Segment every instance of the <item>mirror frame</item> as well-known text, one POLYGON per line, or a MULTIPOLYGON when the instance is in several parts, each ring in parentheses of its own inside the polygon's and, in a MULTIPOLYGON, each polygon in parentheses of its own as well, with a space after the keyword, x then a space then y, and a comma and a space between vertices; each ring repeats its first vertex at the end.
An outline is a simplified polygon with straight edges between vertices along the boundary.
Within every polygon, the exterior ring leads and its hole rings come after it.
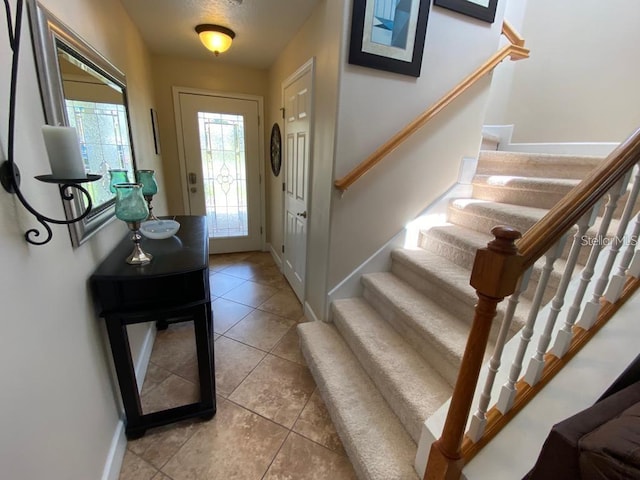
MULTIPOLYGON (((69 120, 66 112, 63 85, 57 51, 58 46, 96 71, 121 88, 126 112, 132 163, 132 176, 136 168, 125 74, 65 24, 56 17, 36 0, 27 0, 36 65, 46 123, 50 125, 69 125, 69 120)), ((93 207, 90 213, 85 219, 68 225, 73 247, 78 247, 115 217, 115 197, 108 201, 93 207)), ((66 218, 71 219, 80 215, 84 210, 81 197, 63 201, 66 218)))

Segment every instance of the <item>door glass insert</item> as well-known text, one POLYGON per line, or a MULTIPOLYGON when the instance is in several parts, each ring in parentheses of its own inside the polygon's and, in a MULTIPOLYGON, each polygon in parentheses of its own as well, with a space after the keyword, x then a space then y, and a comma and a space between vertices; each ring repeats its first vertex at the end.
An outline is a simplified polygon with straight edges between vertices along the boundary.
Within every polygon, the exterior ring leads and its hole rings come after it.
POLYGON ((206 212, 210 238, 237 237, 248 237, 247 200, 247 182, 244 135, 244 119, 242 115, 235 115, 206 112, 198 112, 198 119, 206 212))
MULTIPOLYGON (((108 170, 113 169, 125 169, 133 173, 133 165, 126 112, 124 105, 118 104, 93 102, 67 99, 65 103, 70 126, 76 127, 86 171, 91 173, 103 175, 99 182, 93 182, 86 185, 93 205, 98 206, 112 199, 114 195, 110 190, 108 170)), ((82 195, 82 200, 86 207, 86 199, 82 195)))

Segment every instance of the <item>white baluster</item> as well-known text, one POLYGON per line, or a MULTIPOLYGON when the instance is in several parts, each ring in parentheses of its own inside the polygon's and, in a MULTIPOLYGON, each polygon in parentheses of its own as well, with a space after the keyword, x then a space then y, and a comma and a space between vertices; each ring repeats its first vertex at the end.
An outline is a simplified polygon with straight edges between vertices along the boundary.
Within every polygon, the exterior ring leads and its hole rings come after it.
MULTIPOLYGON (((636 257, 635 253, 635 249, 640 231, 640 214, 636 216, 634 228, 630 238, 624 237, 627 244, 616 273, 611 279, 608 287, 604 295, 607 300, 612 303, 616 302, 620 298, 626 279, 627 272, 631 270, 630 265, 632 264, 631 260, 636 257)), ((637 274, 635 276, 637 279, 637 274)))
POLYGON ((600 299, 608 283, 610 274, 617 255, 621 246, 640 190, 640 169, 636 169, 633 185, 622 214, 616 234, 611 243, 609 254, 605 265, 600 276, 596 282, 591 300, 585 304, 581 318, 577 323, 578 326, 586 330, 590 329, 596 321, 598 313, 600 310, 600 299))
MULTIPOLYGON (((548 327, 550 322, 555 322, 564 304, 564 298, 572 278, 584 240, 584 236, 588 229, 592 227, 596 220, 600 206, 600 201, 577 222, 578 230, 573 238, 573 243, 567 259, 567 266, 555 296, 551 302, 551 310, 547 324, 548 327)), ((565 354, 571 340, 571 328, 565 323, 563 327, 556 335, 556 339, 550 353, 559 358, 565 354)), ((540 377, 535 379, 534 383, 538 383, 540 377)), ((543 346, 546 349, 548 345, 543 346)))
POLYGON ((516 383, 522 369, 522 362, 526 352, 529 343, 533 334, 535 322, 540 309, 549 278, 553 270, 553 264, 562 251, 555 244, 549 251, 545 253, 546 260, 536 289, 527 321, 522 331, 520 342, 516 356, 511 366, 509 378, 507 382, 502 386, 498 400, 496 405, 500 412, 504 414, 510 410, 515 399, 516 391, 516 383))
POLYGON ((640 252, 638 251, 635 252, 627 273, 631 276, 635 278, 640 278, 640 252))
POLYGON ((589 227, 595 222, 596 213, 596 209, 592 208, 590 212, 582 217, 577 223, 578 229, 574 236, 570 251, 567 260, 565 270, 555 295, 552 301, 550 310, 545 327, 544 331, 539 340, 536 353, 530 360, 524 379, 530 386, 535 385, 541 378, 545 363, 544 356, 550 343, 554 327, 559 314, 562 309, 568 287, 573 275, 581 249, 584 235, 589 227))
MULTIPOLYGON (((569 348, 572 337, 572 328, 577 318, 581 308, 582 301, 588 285, 594 272, 595 265, 598 259, 602 246, 599 242, 594 241, 591 246, 591 250, 586 265, 582 271, 579 286, 571 306, 568 310, 564 325, 561 330, 557 333, 555 343, 552 349, 552 353, 559 358, 563 357, 569 348)), ((597 238, 604 238, 606 235, 619 198, 625 190, 629 179, 628 174, 613 186, 609 192, 609 196, 597 235, 597 238)), ((594 208, 597 213, 600 205, 596 204, 594 208)))
POLYGON ((488 372, 483 391, 480 397, 479 402, 478 409, 472 417, 469 429, 467 435, 473 442, 477 442, 483 435, 486 424, 486 413, 488 409, 491 398, 491 391, 501 364, 501 359, 508 334, 510 330, 514 314, 519 301, 519 297, 522 292, 526 290, 531 273, 529 268, 521 278, 515 291, 509 298, 508 303, 495 345, 494 352, 489 363, 488 372))

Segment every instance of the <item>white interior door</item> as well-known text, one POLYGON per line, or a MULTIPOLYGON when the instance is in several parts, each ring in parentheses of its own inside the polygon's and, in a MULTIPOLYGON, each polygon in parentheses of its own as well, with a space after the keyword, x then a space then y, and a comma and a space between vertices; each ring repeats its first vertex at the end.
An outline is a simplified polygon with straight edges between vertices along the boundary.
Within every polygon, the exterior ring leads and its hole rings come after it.
POLYGON ((209 252, 216 253, 261 250, 262 245, 260 171, 259 103, 255 100, 179 92, 178 97, 184 154, 185 178, 189 212, 193 215, 207 215, 209 238, 209 252))
POLYGON ((304 301, 307 248, 307 226, 309 218, 309 175, 311 144, 310 133, 312 94, 312 69, 310 64, 301 74, 294 77, 284 88, 285 116, 284 136, 285 168, 284 245, 283 262, 284 274, 300 301, 304 301))

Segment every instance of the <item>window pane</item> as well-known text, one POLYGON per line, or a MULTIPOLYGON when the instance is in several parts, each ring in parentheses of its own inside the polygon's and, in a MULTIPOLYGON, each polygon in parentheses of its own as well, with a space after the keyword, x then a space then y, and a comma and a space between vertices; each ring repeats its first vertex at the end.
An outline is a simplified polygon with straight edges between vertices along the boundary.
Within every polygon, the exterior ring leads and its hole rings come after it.
POLYGON ((206 210, 210 237, 215 238, 248 236, 245 151, 244 138, 244 120, 242 116, 204 112, 199 112, 198 117, 206 210))

